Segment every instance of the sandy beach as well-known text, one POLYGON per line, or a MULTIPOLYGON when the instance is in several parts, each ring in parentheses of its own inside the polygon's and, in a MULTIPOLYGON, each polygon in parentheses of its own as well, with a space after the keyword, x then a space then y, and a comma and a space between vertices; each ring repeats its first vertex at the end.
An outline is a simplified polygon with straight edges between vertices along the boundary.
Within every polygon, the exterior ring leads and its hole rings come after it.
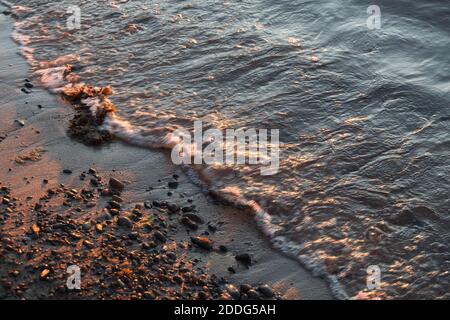
POLYGON ((275 251, 258 230, 250 212, 219 204, 188 179, 178 167, 172 165, 167 151, 153 151, 130 146, 115 140, 97 147, 87 146, 68 137, 68 129, 76 113, 70 104, 59 96, 48 93, 30 74, 29 67, 11 38, 13 20, 9 15, 0 14, 0 111, 0 199, 0 298, 5 299, 332 299, 325 281, 314 277, 296 262, 275 251), (67 267, 77 265, 81 270, 81 290, 67 290, 67 267))

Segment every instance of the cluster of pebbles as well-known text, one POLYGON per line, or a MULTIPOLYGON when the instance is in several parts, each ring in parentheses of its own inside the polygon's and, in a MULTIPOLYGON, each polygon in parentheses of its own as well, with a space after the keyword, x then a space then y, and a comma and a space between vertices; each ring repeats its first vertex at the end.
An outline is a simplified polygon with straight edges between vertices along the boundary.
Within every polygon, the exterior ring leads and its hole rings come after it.
MULTIPOLYGON (((42 180, 42 190, 46 190, 39 199, 18 199, 13 196, 14 191, 0 182, 0 299, 203 299, 247 299, 251 300, 266 299, 279 299, 280 295, 267 285, 232 284, 227 281, 227 274, 219 276, 209 273, 203 262, 196 258, 195 254, 207 255, 214 251, 225 254, 228 250, 225 246, 213 242, 207 235, 217 230, 218 226, 203 221, 192 203, 184 207, 165 201, 156 201, 130 204, 125 198, 126 183, 112 177, 105 178, 92 168, 79 175, 81 190, 63 185, 49 189, 50 181, 42 180), (67 285, 67 268, 74 265, 81 269, 81 290, 70 290, 67 285), (197 235, 175 240, 176 228, 185 228, 197 235)), ((253 263, 249 254, 240 254, 235 257, 239 262, 249 266, 253 263)), ((177 175, 169 184, 169 190, 178 188, 177 175)), ((75 175, 71 170, 65 169, 62 174, 75 175)))

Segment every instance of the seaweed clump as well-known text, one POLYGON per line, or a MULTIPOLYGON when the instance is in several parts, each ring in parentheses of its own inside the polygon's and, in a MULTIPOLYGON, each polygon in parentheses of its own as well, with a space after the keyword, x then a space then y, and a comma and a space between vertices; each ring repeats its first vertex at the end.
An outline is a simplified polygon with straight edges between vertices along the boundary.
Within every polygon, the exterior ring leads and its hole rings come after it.
POLYGON ((104 87, 94 87, 82 84, 71 84, 64 87, 61 94, 72 103, 76 112, 70 123, 68 131, 70 137, 87 145, 93 145, 98 146, 111 141, 113 136, 107 131, 100 128, 108 114, 113 114, 116 110, 115 105, 106 97, 113 93, 112 89, 108 86, 104 87))

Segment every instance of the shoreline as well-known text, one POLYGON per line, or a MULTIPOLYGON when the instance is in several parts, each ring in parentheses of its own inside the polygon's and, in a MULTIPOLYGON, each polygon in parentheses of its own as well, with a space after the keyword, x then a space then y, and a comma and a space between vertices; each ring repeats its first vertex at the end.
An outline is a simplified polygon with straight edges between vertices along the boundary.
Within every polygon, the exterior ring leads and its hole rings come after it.
MULTIPOLYGON (((200 292, 214 293, 209 298, 220 298, 228 283, 217 280, 223 277, 236 287, 247 283, 254 288, 267 284, 285 299, 331 299, 325 280, 315 278, 295 261, 274 250, 255 225, 253 217, 247 212, 218 204, 190 182, 180 169, 171 164, 167 153, 138 148, 115 141, 101 147, 88 147, 67 137, 68 122, 75 114, 66 103, 37 86, 28 95, 20 90, 28 76, 28 66, 10 37, 11 25, 8 17, 0 15, 0 40, 3 45, 0 73, 3 88, 0 99, 4 116, 0 121, 2 127, 0 149, 2 156, 0 172, 0 187, 7 187, 1 196, 13 205, 1 206, 1 254, 4 258, 0 264, 0 297, 8 299, 24 298, 29 299, 62 297, 70 299, 89 298, 176 298, 180 287, 177 281, 184 283, 188 277, 179 280, 161 280, 158 268, 164 272, 175 273, 167 265, 175 252, 175 260, 185 265, 195 262, 190 271, 200 267, 200 276, 208 276, 187 291, 191 298, 200 292), (82 273, 88 274, 91 287, 75 294, 64 290, 67 266, 74 261, 64 261, 68 256, 82 265, 82 273), (111 205, 112 196, 102 196, 97 185, 94 189, 91 179, 97 179, 101 189, 107 189, 110 176, 126 182, 124 191, 120 193, 121 202, 118 217, 105 208, 111 205), (124 278, 139 281, 152 276, 158 277, 157 281, 167 281, 172 292, 162 293, 133 291, 124 278), (111 263, 104 259, 91 271, 87 262, 94 263, 118 245, 120 254, 129 264, 119 270, 114 269, 115 260, 111 263), (202 250, 190 241, 192 236, 209 237, 214 243, 214 250, 202 250), (191 221, 196 219, 197 229, 180 213, 170 214, 164 201, 185 209, 191 221), (130 213, 131 227, 124 230, 117 222, 124 212, 130 213), (252 261, 250 266, 237 262, 235 256, 248 253, 252 261), (66 225, 62 230, 53 228, 61 215, 66 225), (212 288, 219 284, 220 291, 202 288, 203 281, 212 288), (149 257, 161 260, 155 265, 149 266, 149 257), (98 176, 93 178, 88 169, 94 167, 98 176), (148 220, 159 227, 143 227, 148 220), (159 242, 155 247, 150 243, 155 236, 159 242), (112 218, 99 222, 106 214, 110 214, 112 218), (92 197, 87 197, 83 190, 93 192, 92 197), (176 183, 177 188, 170 189, 168 183, 176 183), (147 262, 141 270, 138 260, 147 262), (187 212, 193 203, 197 207, 191 212, 187 212), (161 232, 167 241, 163 240, 156 232, 161 232), (72 206, 62 205, 69 199, 72 206), (117 290, 117 277, 124 285, 120 284, 117 290), (58 243, 58 238, 69 242, 58 243), (224 245, 228 250, 219 250, 224 245), (53 190, 50 197, 47 190, 53 190)), ((128 221, 123 218, 121 224, 127 225, 128 221)))

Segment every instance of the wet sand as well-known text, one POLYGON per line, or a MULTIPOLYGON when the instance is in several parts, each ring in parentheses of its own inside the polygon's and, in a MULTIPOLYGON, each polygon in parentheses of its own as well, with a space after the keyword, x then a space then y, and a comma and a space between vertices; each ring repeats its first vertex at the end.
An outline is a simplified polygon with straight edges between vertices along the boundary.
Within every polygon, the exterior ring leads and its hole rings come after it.
POLYGON ((70 104, 40 88, 29 75, 29 67, 10 38, 12 21, 8 16, 0 15, 0 79, 1 83, 0 96, 0 182, 2 203, 0 209, 0 298, 7 299, 123 299, 152 299, 239 298, 331 299, 330 293, 324 281, 313 277, 296 262, 276 252, 258 230, 250 213, 218 204, 189 181, 176 166, 171 165, 169 155, 163 152, 145 150, 114 141, 100 147, 90 147, 68 138, 67 129, 75 113, 70 104), (82 269, 82 289, 73 291, 66 290, 67 267, 76 264, 82 269), (198 236, 212 240, 212 249, 199 247, 191 238, 198 236), (109 183, 111 176, 125 183, 123 190, 114 190, 109 183), (251 265, 236 260, 236 255, 249 254, 251 265), (27 77, 34 86, 29 94, 22 91, 26 86, 27 77), (266 284, 275 290, 274 298, 263 288, 259 287, 266 284))

